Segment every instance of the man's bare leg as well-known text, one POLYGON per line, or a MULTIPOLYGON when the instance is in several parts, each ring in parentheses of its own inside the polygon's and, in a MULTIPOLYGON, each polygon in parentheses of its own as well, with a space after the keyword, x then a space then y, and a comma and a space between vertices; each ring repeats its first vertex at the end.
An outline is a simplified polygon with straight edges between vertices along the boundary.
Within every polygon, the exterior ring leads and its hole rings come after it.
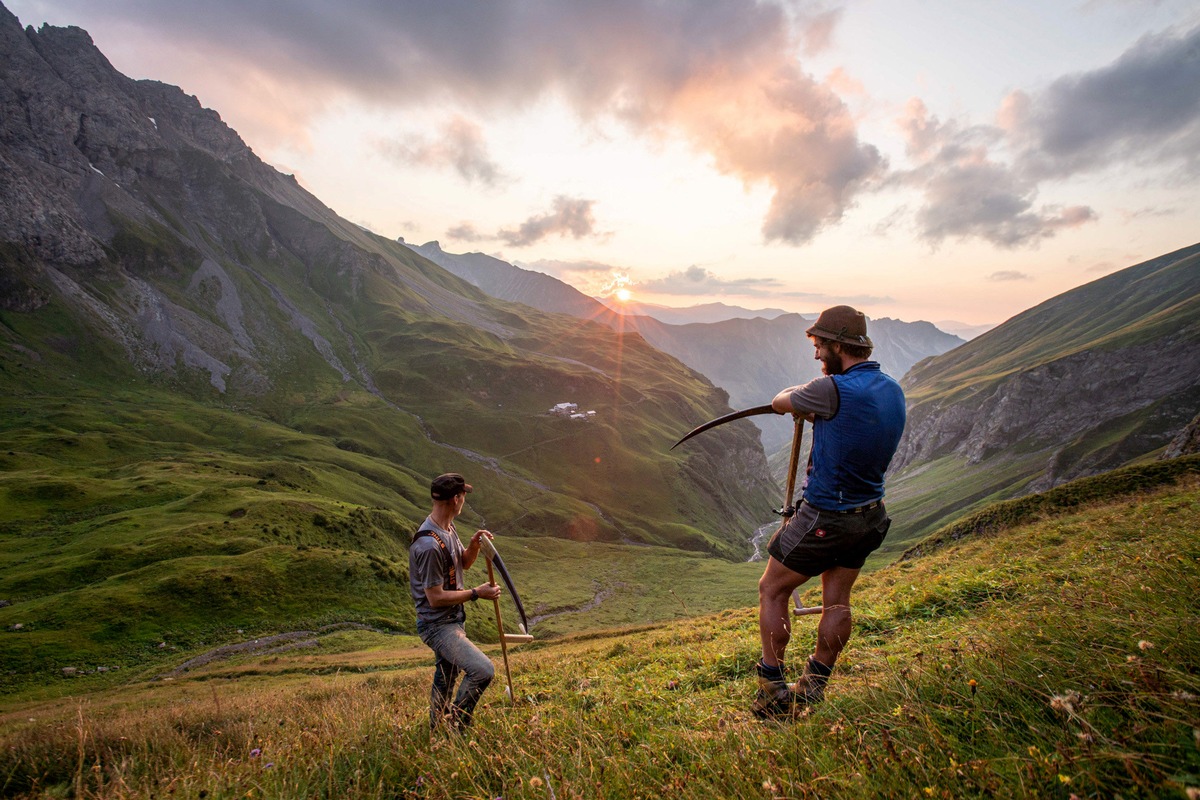
POLYGON ((763 663, 775 667, 783 663, 785 651, 790 640, 791 626, 790 598, 793 591, 810 578, 788 568, 771 556, 759 584, 759 621, 763 663))
POLYGON ((851 635, 852 618, 850 603, 851 590, 861 570, 836 567, 822 573, 822 596, 824 609, 819 623, 816 647, 813 655, 816 660, 827 667, 833 667, 840 653, 851 635))

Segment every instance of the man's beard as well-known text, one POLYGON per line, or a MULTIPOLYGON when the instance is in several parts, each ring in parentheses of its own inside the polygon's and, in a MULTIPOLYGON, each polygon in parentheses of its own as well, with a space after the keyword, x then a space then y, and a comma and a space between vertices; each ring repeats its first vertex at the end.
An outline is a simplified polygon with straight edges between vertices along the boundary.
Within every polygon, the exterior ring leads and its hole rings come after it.
POLYGON ((822 370, 826 376, 830 376, 839 375, 844 373, 841 356, 840 354, 830 353, 820 359, 823 365, 822 370))

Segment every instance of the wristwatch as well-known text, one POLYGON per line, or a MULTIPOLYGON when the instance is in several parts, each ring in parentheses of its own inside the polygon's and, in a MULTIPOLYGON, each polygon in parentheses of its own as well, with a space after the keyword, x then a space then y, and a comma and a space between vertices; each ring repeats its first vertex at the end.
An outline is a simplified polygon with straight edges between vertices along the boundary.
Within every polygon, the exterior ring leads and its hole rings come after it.
POLYGON ((478 598, 478 592, 476 588, 471 588, 471 601, 476 601, 478 598))

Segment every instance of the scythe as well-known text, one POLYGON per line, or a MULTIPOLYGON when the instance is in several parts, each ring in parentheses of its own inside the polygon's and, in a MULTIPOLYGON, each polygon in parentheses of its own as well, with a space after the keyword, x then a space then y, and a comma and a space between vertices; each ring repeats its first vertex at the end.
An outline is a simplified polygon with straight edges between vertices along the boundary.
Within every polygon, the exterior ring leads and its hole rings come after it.
MULTIPOLYGON (((794 495, 803 430, 803 417, 795 416, 795 424, 788 471, 786 491, 783 507, 774 510, 786 520, 795 514, 794 495)), ((770 404, 731 413, 702 424, 691 431, 673 445, 671 449, 699 434, 723 424, 752 416, 770 413, 777 413, 770 404)), ((817 614, 823 611, 822 606, 806 607, 802 604, 798 587, 792 594, 795 605, 793 615, 804 615, 817 614)))

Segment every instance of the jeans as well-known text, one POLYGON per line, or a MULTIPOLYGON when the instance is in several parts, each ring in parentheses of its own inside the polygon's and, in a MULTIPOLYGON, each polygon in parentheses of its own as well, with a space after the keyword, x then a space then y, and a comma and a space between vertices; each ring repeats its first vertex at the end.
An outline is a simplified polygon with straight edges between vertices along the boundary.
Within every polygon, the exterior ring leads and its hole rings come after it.
POLYGON ((433 728, 449 711, 454 726, 469 726, 479 699, 494 678, 495 668, 489 658, 467 638, 462 623, 427 624, 418 623, 417 632, 424 643, 432 649, 436 657, 434 674, 430 698, 430 723, 433 728), (452 703, 450 699, 460 672, 465 674, 452 703))

